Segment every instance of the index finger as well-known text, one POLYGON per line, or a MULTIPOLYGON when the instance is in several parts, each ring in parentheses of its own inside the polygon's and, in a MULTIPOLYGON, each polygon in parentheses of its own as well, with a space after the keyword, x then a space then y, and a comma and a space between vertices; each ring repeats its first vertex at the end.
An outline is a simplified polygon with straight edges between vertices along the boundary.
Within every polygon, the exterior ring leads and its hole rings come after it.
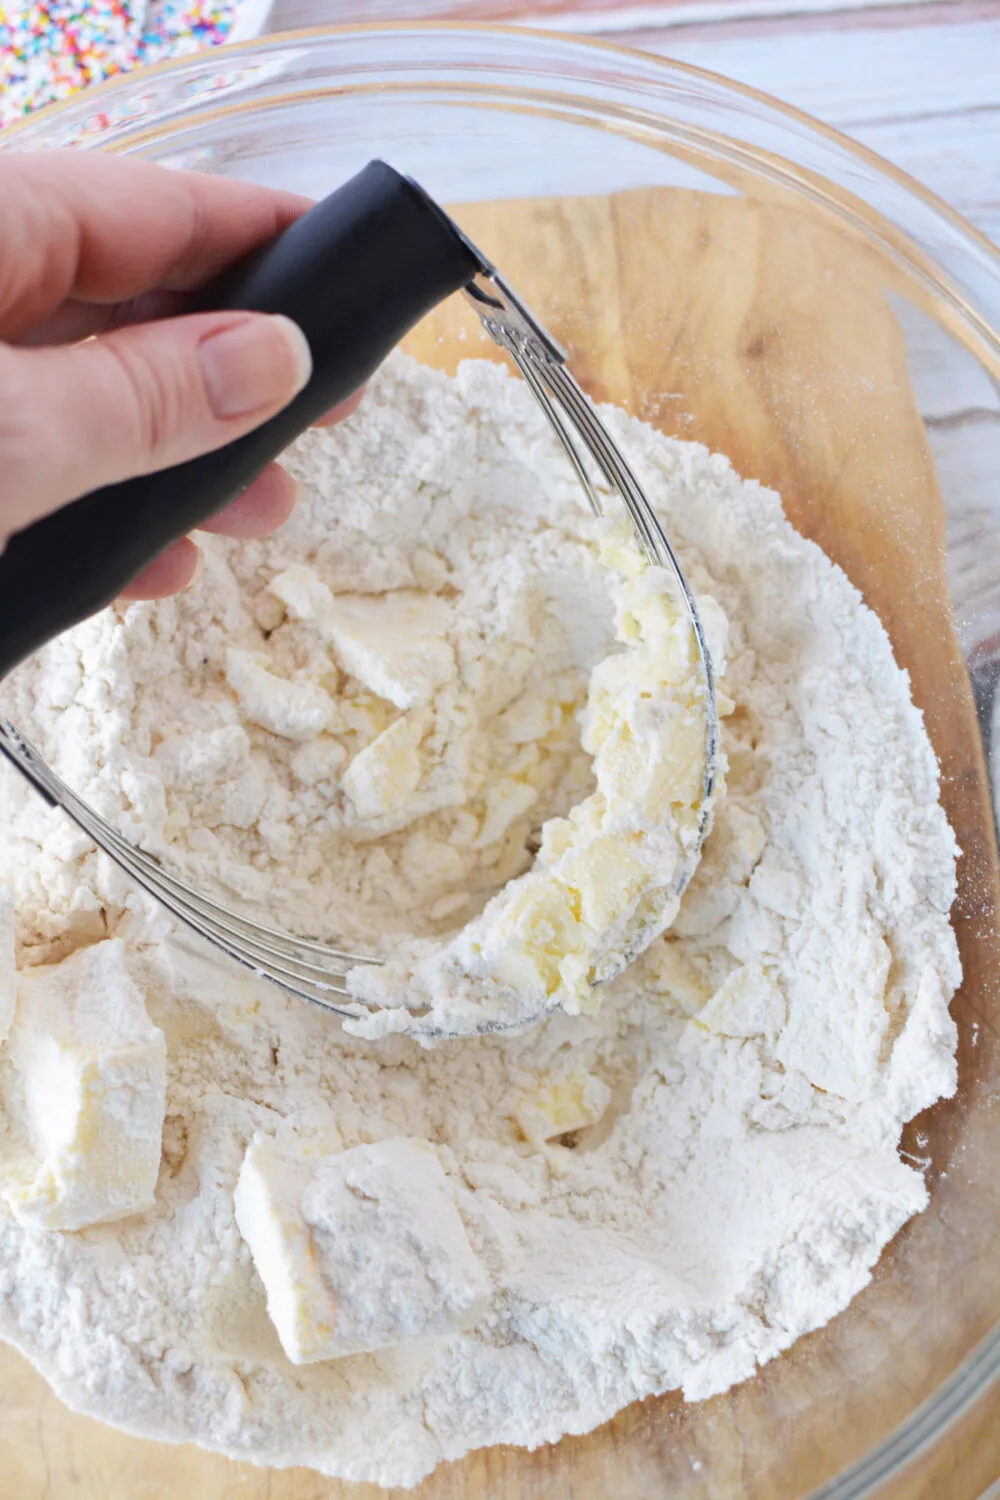
POLYGON ((301 196, 219 177, 169 170, 149 163, 85 152, 0 154, 0 338, 15 340, 70 299, 101 305, 127 301, 153 289, 186 290, 197 286, 285 228, 312 205, 301 196))

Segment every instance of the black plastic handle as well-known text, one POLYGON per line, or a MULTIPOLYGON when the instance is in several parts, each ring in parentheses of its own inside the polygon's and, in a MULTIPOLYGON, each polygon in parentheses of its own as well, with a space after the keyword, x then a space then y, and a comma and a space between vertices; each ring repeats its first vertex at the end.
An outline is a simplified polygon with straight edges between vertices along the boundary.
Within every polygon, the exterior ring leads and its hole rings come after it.
POLYGON ((51 638, 105 606, 165 547, 223 508, 310 424, 357 389, 428 310, 472 279, 481 263, 447 216, 416 184, 375 160, 263 249, 231 268, 200 293, 194 310, 242 309, 285 314, 295 321, 309 340, 314 366, 310 382, 287 408, 258 428, 221 449, 178 466, 92 492, 14 535, 0 558, 0 677, 51 638))

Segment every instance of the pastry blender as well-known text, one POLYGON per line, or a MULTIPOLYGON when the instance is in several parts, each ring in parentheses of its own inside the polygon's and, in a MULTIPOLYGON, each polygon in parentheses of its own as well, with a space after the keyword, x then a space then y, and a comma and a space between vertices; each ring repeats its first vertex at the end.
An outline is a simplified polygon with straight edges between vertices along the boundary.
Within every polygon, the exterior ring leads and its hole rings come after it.
MULTIPOLYGON (((57 635, 109 603, 165 547, 220 510, 310 424, 357 389, 423 315, 449 295, 462 289, 491 338, 506 351, 532 390, 597 515, 611 494, 623 505, 647 560, 671 572, 693 628, 704 674, 705 758, 698 838, 676 876, 672 894, 679 895, 692 876, 710 823, 717 778, 719 731, 712 667, 696 603, 670 543, 631 469, 567 367, 565 353, 481 252, 415 183, 376 160, 255 255, 231 268, 199 294, 196 310, 239 308, 286 314, 299 324, 310 342, 314 367, 309 384, 281 414, 226 447, 181 465, 88 494, 13 536, 0 559, 0 677, 57 635)), ((260 925, 193 889, 121 835, 60 779, 12 723, 0 718, 0 750, 51 806, 58 806, 131 878, 216 949, 296 996, 347 1017, 369 1013, 349 996, 344 975, 352 965, 380 961, 260 925)))

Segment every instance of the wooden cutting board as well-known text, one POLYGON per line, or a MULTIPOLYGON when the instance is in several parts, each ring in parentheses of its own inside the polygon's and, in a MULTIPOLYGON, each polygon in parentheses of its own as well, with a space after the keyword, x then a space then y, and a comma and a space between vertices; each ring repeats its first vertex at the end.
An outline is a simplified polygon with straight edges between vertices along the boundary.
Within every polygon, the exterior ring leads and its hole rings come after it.
MULTIPOLYGON (((963 1029, 962 1078, 971 1091, 997 1077, 997 987, 992 930, 996 913, 995 849, 976 721, 946 596, 943 511, 932 461, 909 385, 905 341, 885 296, 891 274, 862 247, 793 205, 670 190, 643 190, 617 196, 480 205, 454 212, 570 351, 572 367, 593 396, 620 404, 666 431, 728 453, 738 471, 779 489, 791 520, 840 563, 887 625, 900 663, 907 667, 941 762, 946 805, 963 848, 963 903, 957 921, 968 981, 955 1009, 963 1029)), ((922 1121, 941 1181, 933 1208, 901 1236, 868 1289, 844 1315, 734 1393, 690 1409, 672 1396, 635 1406, 597 1432, 533 1454, 498 1448, 442 1468, 414 1493, 422 1500, 630 1500, 647 1495, 682 1500, 794 1500, 864 1453, 927 1396, 1000 1312, 1000 1275, 976 1274, 971 1250, 962 1276, 934 1269, 961 1231, 988 1245, 993 1212, 1000 1246, 1000 1207, 987 1185, 975 1216, 968 1210, 969 1179, 977 1169, 989 1184, 989 1141, 962 1155, 962 1108, 951 1106, 922 1121)), ((0 1348, 0 1500, 63 1500, 72 1497, 142 1500, 194 1496, 204 1500, 372 1500, 384 1491, 332 1482, 305 1470, 267 1472, 199 1452, 135 1440, 67 1412, 20 1356, 0 1348)), ((1000 1399, 982 1404, 948 1443, 882 1492, 887 1500, 975 1500, 1000 1471, 1000 1399)), ((417 357, 450 370, 471 354, 501 357, 479 337, 473 316, 455 298, 407 340, 417 357)))

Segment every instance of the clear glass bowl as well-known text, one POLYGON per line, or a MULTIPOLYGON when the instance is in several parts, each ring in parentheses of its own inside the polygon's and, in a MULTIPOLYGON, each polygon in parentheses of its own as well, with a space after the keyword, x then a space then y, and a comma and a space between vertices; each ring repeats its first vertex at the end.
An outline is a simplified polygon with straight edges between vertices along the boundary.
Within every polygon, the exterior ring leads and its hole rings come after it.
MULTIPOLYGON (((705 406, 706 371, 698 362, 727 298, 702 306, 702 336, 671 351, 668 388, 642 414, 729 452, 737 467, 782 488, 792 519, 829 547, 879 612, 912 679, 943 767, 945 800, 964 849, 956 914, 967 980, 953 1008, 961 1030, 959 1096, 911 1125, 903 1147, 930 1162, 931 1207, 899 1235, 850 1309, 730 1394, 693 1406, 669 1396, 634 1407, 598 1433, 535 1455, 504 1449, 431 1477, 421 1495, 547 1496, 576 1494, 712 1500, 849 1500, 874 1493, 952 1427, 1000 1374, 1000 1163, 995 840, 987 774, 993 750, 993 695, 1000 668, 1000 255, 972 227, 885 163, 800 114, 714 76, 612 46, 499 28, 406 25, 298 33, 204 54, 127 76, 31 119, 0 139, 0 150, 95 146, 321 195, 377 154, 414 175, 451 206, 542 195, 596 194, 651 187, 680 190, 688 203, 745 202, 763 257, 745 292, 744 325, 764 314, 778 260, 788 265, 787 328, 781 298, 739 357, 762 362, 761 413, 776 424, 775 461, 766 443, 745 456, 739 421, 727 430, 705 406), (823 493, 809 493, 810 475, 839 472, 878 448, 881 404, 910 382, 914 441, 925 455, 933 514, 919 516, 907 464, 880 466, 881 481, 852 495, 854 547, 825 529, 823 493), (811 339, 801 306, 821 307, 854 278, 879 316, 869 335, 818 319, 811 339), (971 683, 980 727, 955 738, 954 704, 971 683), (881 345, 889 314, 905 359, 894 368, 881 345), (826 391, 841 391, 840 411, 815 399, 820 370, 826 391)), ((217 1460, 185 1450, 159 1451, 186 1493, 223 1494, 217 1460)), ((582 288, 570 345, 584 377, 588 336, 597 337, 601 288, 582 288)), ((542 258, 523 289, 541 313, 574 266, 554 267, 542 258)), ((83 1461, 70 1442, 60 1449, 49 1479, 64 1494, 83 1461)), ((485 247, 504 269, 518 256, 497 213, 485 247)), ((140 1461, 145 1445, 122 1437, 114 1462, 140 1461)), ((259 1476, 241 1465, 241 1493, 255 1493, 259 1476)), ((100 1443, 86 1461, 100 1471, 100 1443)))

